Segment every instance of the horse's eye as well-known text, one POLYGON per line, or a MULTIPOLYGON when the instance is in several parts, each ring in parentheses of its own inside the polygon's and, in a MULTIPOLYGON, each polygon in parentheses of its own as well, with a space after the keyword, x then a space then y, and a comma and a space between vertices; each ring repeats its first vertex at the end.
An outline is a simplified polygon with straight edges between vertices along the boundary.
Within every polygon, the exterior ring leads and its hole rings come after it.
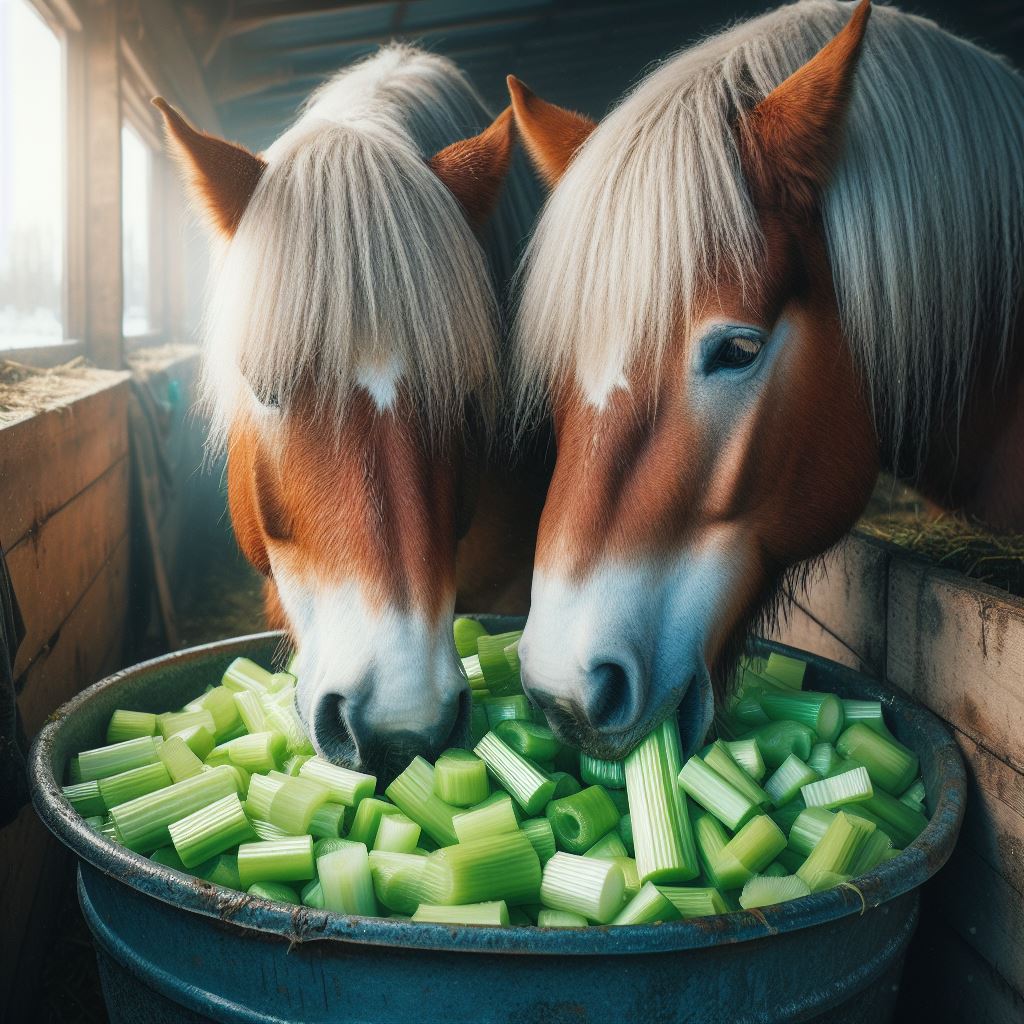
POLYGON ((745 335, 734 335, 724 338, 717 348, 712 359, 709 369, 712 371, 720 369, 741 369, 751 364, 761 352, 764 343, 759 339, 745 335))
POLYGON ((259 387, 255 386, 250 383, 250 388, 257 401, 266 408, 276 410, 280 408, 280 401, 279 394, 276 389, 259 387))

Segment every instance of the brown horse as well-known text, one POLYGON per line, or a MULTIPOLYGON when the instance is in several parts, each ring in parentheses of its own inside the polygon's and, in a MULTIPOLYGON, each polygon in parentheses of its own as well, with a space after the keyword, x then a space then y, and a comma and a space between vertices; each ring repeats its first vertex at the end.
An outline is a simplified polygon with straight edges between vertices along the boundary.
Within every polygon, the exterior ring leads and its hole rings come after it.
POLYGON ((503 185, 514 148, 514 123, 508 110, 474 138, 462 139, 467 127, 490 120, 477 95, 451 61, 394 45, 339 74, 313 95, 295 124, 262 155, 196 131, 160 99, 169 134, 203 210, 219 235, 219 260, 211 293, 204 364, 215 437, 227 447, 229 504, 235 533, 247 558, 266 577, 270 623, 287 627, 297 648, 297 707, 320 754, 388 774, 417 754, 436 754, 464 727, 468 686, 452 640, 457 539, 464 534, 460 567, 492 606, 515 605, 516 561, 520 591, 525 596, 543 491, 508 488, 509 469, 479 468, 497 401, 501 338, 500 293, 513 268, 535 212, 529 168, 503 185), (512 490, 511 500, 494 502, 495 488, 512 490), (476 504, 485 512, 467 535, 476 504))
POLYGON ((740 25, 660 65, 599 125, 547 103, 510 78, 516 123, 535 164, 553 189, 527 254, 517 326, 518 382, 526 414, 551 411, 557 436, 557 461, 540 528, 530 616, 519 651, 525 687, 565 738, 600 756, 618 757, 678 706, 684 739, 692 750, 709 725, 716 682, 726 679, 730 654, 791 567, 820 554, 847 532, 865 506, 880 466, 910 477, 928 497, 1003 527, 1024 527, 1024 348, 1018 319, 1024 234, 1024 81, 997 57, 895 9, 810 0, 740 25))

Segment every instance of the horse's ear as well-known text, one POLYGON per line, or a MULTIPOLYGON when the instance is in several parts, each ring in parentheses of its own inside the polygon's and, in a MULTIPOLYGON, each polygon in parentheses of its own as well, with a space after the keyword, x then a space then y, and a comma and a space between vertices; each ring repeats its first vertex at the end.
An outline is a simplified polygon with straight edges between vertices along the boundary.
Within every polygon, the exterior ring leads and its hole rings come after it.
POLYGON ((595 122, 583 115, 557 106, 542 100, 514 76, 508 75, 507 82, 517 126, 533 163, 548 186, 553 188, 565 172, 576 153, 596 127, 595 122))
POLYGON ((216 228, 229 237, 233 235, 266 166, 265 161, 243 147, 197 130, 188 123, 177 110, 161 97, 155 97, 152 102, 163 114, 169 143, 180 160, 189 184, 202 209, 216 228))
POLYGON ((741 124, 740 139, 745 173, 757 199, 771 206, 784 206, 805 211, 813 209, 839 155, 842 138, 842 124, 847 108, 862 41, 871 10, 870 0, 862 0, 849 21, 827 45, 759 102, 741 124))
POLYGON ((496 208, 501 189, 510 165, 515 139, 515 124, 509 107, 486 129, 476 136, 455 142, 439 152, 428 161, 430 167, 459 202, 465 212, 467 219, 474 229, 480 230, 496 208))

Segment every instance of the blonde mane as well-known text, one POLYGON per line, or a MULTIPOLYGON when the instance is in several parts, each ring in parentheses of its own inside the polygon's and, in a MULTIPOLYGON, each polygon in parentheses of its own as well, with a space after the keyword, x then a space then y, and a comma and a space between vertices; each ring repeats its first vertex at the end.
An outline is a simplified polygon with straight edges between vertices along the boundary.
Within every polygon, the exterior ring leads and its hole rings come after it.
MULTIPOLYGON (((871 397, 880 438, 899 452, 908 422, 923 439, 936 409, 962 412, 978 346, 991 341, 1005 358, 1019 293, 1024 229, 1024 80, 999 58, 921 18, 878 6, 872 15, 856 75, 841 159, 823 201, 824 227, 842 323, 871 397)), ((739 161, 736 124, 754 104, 818 51, 849 19, 854 4, 807 0, 747 21, 666 61, 644 79, 592 133, 547 203, 525 259, 516 327, 516 383, 525 418, 542 410, 553 382, 567 374, 597 392, 637 362, 656 368, 681 316, 686 324, 696 293, 725 270, 742 282, 756 281, 763 242, 739 161)))
POLYGON ((212 412, 214 444, 222 444, 238 410, 260 408, 255 396, 272 399, 285 413, 298 388, 312 388, 318 410, 337 423, 355 383, 397 376, 424 414, 432 435, 442 434, 460 422, 471 399, 486 413, 494 405, 500 353, 502 294, 533 220, 536 196, 524 168, 514 168, 481 246, 457 202, 425 161, 450 143, 480 132, 493 117, 453 62, 408 46, 393 45, 337 74, 309 98, 296 122, 263 153, 268 165, 233 238, 218 255, 205 321, 205 393, 212 412))

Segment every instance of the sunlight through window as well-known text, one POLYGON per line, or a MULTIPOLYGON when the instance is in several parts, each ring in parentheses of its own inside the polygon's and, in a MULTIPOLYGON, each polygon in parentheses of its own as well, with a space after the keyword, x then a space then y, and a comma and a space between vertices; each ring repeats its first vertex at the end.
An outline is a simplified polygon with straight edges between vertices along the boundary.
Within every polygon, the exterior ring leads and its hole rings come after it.
POLYGON ((122 131, 122 215, 124 286, 123 329, 124 336, 136 336, 149 333, 153 327, 151 311, 151 233, 152 171, 150 150, 135 129, 126 123, 122 131))
POLYGON ((27 0, 0 0, 0 349, 35 347, 64 341, 65 160, 63 47, 61 42, 27 0))

